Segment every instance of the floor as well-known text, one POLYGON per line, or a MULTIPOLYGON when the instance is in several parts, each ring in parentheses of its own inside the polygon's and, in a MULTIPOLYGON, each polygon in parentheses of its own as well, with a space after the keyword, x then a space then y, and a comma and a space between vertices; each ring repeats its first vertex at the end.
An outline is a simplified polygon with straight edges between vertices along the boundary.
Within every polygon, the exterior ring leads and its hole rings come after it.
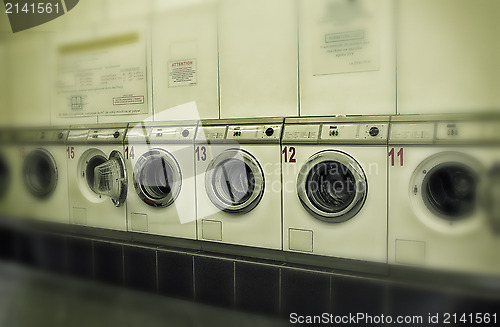
POLYGON ((118 326, 122 327, 133 326, 163 327, 168 326, 275 326, 288 325, 287 321, 272 317, 261 316, 165 297, 102 284, 96 282, 81 280, 20 267, 14 264, 0 263, 0 326, 16 327, 21 326, 53 327, 64 326, 118 326))

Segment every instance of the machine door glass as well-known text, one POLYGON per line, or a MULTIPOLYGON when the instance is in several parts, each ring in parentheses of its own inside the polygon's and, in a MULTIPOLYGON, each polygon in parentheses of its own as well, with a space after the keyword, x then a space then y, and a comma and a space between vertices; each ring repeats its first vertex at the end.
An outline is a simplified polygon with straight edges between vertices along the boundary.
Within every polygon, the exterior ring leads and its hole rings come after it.
MULTIPOLYGON (((92 190, 99 195, 109 196, 117 207, 122 206, 125 202, 127 194, 127 173, 122 154, 118 151, 114 150, 110 155, 108 160, 95 166, 92 178, 87 175, 87 179, 93 179, 93 185, 92 190)), ((103 158, 95 157, 98 160, 102 161, 103 158)))
POLYGON ((33 195, 37 197, 48 197, 56 188, 58 180, 58 172, 56 162, 50 153, 43 149, 37 149, 30 152, 26 157, 24 161, 23 170, 24 181, 28 191, 33 195))
POLYGON ((137 161, 134 167, 134 186, 137 193, 141 200, 148 205, 155 207, 166 207, 172 204, 176 199, 180 192, 182 183, 182 176, 180 167, 176 159, 167 151, 160 149, 152 149, 141 156, 137 161))
POLYGON ((10 174, 8 165, 7 161, 5 157, 1 152, 0 154, 0 197, 4 194, 7 188, 8 187, 10 174))
POLYGON ((355 216, 362 207, 365 201, 367 192, 367 184, 366 177, 360 165, 351 156, 339 151, 323 151, 312 156, 302 167, 299 173, 297 184, 297 190, 299 198, 303 206, 313 217, 326 222, 335 223, 347 221, 355 216))
POLYGON ((468 216, 474 212, 476 207, 478 186, 478 174, 470 167, 464 164, 456 162, 446 162, 435 166, 428 171, 423 180, 421 189, 423 200, 428 209, 435 214, 447 220, 454 221, 468 216))
POLYGON ((213 159, 209 166, 205 176, 205 184, 207 193, 213 204, 221 210, 231 213, 245 213, 250 211, 256 207, 262 198, 264 190, 264 177, 262 169, 256 159, 249 153, 240 149, 228 149, 213 159))

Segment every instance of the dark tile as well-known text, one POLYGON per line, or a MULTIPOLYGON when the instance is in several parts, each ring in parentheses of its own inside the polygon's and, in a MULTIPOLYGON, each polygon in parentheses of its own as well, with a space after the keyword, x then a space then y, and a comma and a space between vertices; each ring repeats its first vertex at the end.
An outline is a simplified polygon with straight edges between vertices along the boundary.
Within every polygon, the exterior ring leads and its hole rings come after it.
POLYGON ((372 315, 379 315, 387 313, 387 290, 385 282, 356 278, 332 276, 332 312, 337 315, 342 315, 355 314, 359 312, 366 313, 372 315))
POLYGON ((156 292, 157 288, 156 257, 156 251, 151 249, 127 246, 124 246, 124 259, 125 281, 125 285, 135 289, 150 292, 156 292))
POLYGON ((225 260, 195 256, 195 299, 198 301, 213 305, 228 307, 233 307, 234 303, 234 263, 229 260, 225 260))
POLYGON ((60 273, 64 273, 66 270, 66 249, 65 238, 61 236, 53 235, 39 235, 34 238, 38 241, 36 244, 35 253, 38 264, 41 268, 53 272, 60 273))
POLYGON ((0 228, 0 260, 9 261, 14 259, 15 257, 15 235, 13 231, 9 229, 5 228, 0 228))
POLYGON ((97 280, 108 283, 118 285, 123 285, 123 246, 121 245, 110 243, 93 241, 94 265, 94 275, 97 280))
POLYGON ((479 313, 485 314, 488 313, 491 315, 495 314, 500 315, 500 297, 492 298, 474 296, 460 295, 454 295, 450 301, 450 312, 457 313, 457 315, 467 314, 474 313, 472 314, 479 313))
POLYGON ((73 238, 68 238, 66 243, 67 251, 67 261, 68 273, 71 275, 83 278, 89 278, 89 279, 93 277, 93 258, 92 241, 83 239, 73 238))
POLYGON ((397 285, 391 285, 389 291, 389 313, 394 316, 399 315, 404 316, 415 315, 419 315, 426 317, 431 314, 450 312, 450 296, 448 293, 429 288, 399 284, 397 285))
POLYGON ((236 288, 235 290, 236 306, 239 309, 268 314, 279 314, 279 294, 280 268, 276 267, 257 264, 236 262, 235 266, 236 288))
POLYGON ((39 263, 37 261, 36 250, 39 246, 39 239, 36 234, 23 231, 16 232, 15 241, 15 259, 19 264, 31 267, 37 267, 39 263))
POLYGON ((330 275, 321 273, 310 272, 286 268, 282 268, 281 273, 281 313, 288 318, 291 313, 296 313, 300 315, 318 315, 330 312, 330 275))
POLYGON ((193 256, 191 255, 179 253, 158 251, 157 253, 158 257, 158 289, 160 294, 166 295, 174 297, 192 300, 194 296, 193 265, 193 256))

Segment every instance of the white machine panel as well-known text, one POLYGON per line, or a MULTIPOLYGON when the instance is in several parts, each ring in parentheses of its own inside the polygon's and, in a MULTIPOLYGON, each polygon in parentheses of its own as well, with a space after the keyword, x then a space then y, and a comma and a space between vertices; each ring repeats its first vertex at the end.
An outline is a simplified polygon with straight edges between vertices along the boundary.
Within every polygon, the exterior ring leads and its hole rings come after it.
POLYGON ((291 141, 292 142, 306 142, 308 143, 312 141, 317 141, 319 136, 320 126, 319 124, 315 125, 285 125, 284 129, 283 138, 282 137, 283 142, 291 141))
POLYGON ((299 0, 299 32, 300 116, 319 116, 337 114, 396 114, 396 64, 395 59, 394 0, 351 1, 347 0, 299 0))
POLYGON ((296 1, 284 0, 224 0, 219 2, 219 29, 220 118, 243 118, 293 116, 298 115, 298 69, 296 1))
POLYGON ((457 141, 469 141, 486 140, 492 137, 490 128, 491 124, 487 124, 484 122, 465 122, 447 123, 443 122, 437 124, 436 138, 439 142, 440 140, 457 141))
POLYGON ((392 143, 400 141, 405 143, 422 142, 426 142, 428 143, 434 140, 435 127, 435 123, 391 123, 390 141, 392 143))
POLYGON ((369 124, 326 124, 322 125, 320 140, 324 142, 379 142, 387 140, 388 128, 388 124, 379 123, 369 124))
POLYGON ((229 126, 226 138, 239 141, 267 140, 279 140, 281 136, 281 125, 253 125, 249 126, 229 126))
POLYGON ((201 125, 198 129, 196 139, 197 141, 216 140, 224 140, 226 136, 227 126, 207 126, 201 127, 201 125))
POLYGON ((184 127, 180 126, 174 127, 155 127, 150 130, 149 134, 149 138, 150 142, 154 143, 158 143, 172 141, 190 141, 194 140, 196 130, 195 126, 184 127))
MULTIPOLYGON (((185 8, 175 10, 156 12, 152 26, 152 51, 154 92, 153 97, 155 105, 155 120, 160 121, 186 119, 215 119, 219 117, 217 32, 217 19, 215 5, 204 2, 200 4, 187 4, 185 8), (193 117, 190 111, 172 109, 190 102, 195 102, 198 117, 193 117)), ((169 1, 159 1, 167 5, 169 1)))
POLYGON ((498 89, 500 72, 499 52, 500 42, 498 35, 500 28, 500 2, 496 0, 479 0, 475 1, 465 0, 407 0, 398 2, 398 33, 397 76, 398 90, 398 113, 403 114, 468 113, 483 111, 496 111, 500 104, 500 93, 498 89))

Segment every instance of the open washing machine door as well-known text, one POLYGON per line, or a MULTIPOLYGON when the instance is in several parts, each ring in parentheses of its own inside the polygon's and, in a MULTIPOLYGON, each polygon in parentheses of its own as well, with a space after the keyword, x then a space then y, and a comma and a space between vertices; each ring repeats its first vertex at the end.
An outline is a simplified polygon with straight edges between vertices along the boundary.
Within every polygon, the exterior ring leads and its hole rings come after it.
POLYGON ((137 193, 143 202, 152 207, 166 207, 174 203, 180 192, 182 183, 182 176, 180 167, 176 159, 168 152, 162 149, 153 149, 140 156, 134 167, 134 186, 137 193))
POLYGON ((249 153, 240 149, 229 149, 224 151, 211 161, 205 174, 205 183, 206 191, 210 200, 216 207, 225 212, 232 213, 247 213, 256 207, 262 198, 265 186, 265 183, 263 171, 257 160, 249 153))
POLYGON ((360 165, 351 157, 345 153, 338 151, 323 151, 311 156, 302 167, 298 175, 297 184, 297 191, 299 199, 306 210, 313 216, 322 221, 330 223, 337 223, 344 222, 354 217, 361 209, 365 201, 367 193, 367 182, 366 177, 360 165))
POLYGON ((41 198, 48 197, 56 188, 58 180, 58 172, 57 165, 52 155, 46 149, 36 149, 29 153, 24 160, 23 169, 23 177, 27 190, 36 197, 41 198))
POLYGON ((116 207, 122 206, 125 202, 127 195, 127 173, 123 157, 120 152, 115 150, 111 152, 108 160, 98 165, 94 168, 93 179, 93 191, 99 195, 107 196, 111 198, 116 207))

